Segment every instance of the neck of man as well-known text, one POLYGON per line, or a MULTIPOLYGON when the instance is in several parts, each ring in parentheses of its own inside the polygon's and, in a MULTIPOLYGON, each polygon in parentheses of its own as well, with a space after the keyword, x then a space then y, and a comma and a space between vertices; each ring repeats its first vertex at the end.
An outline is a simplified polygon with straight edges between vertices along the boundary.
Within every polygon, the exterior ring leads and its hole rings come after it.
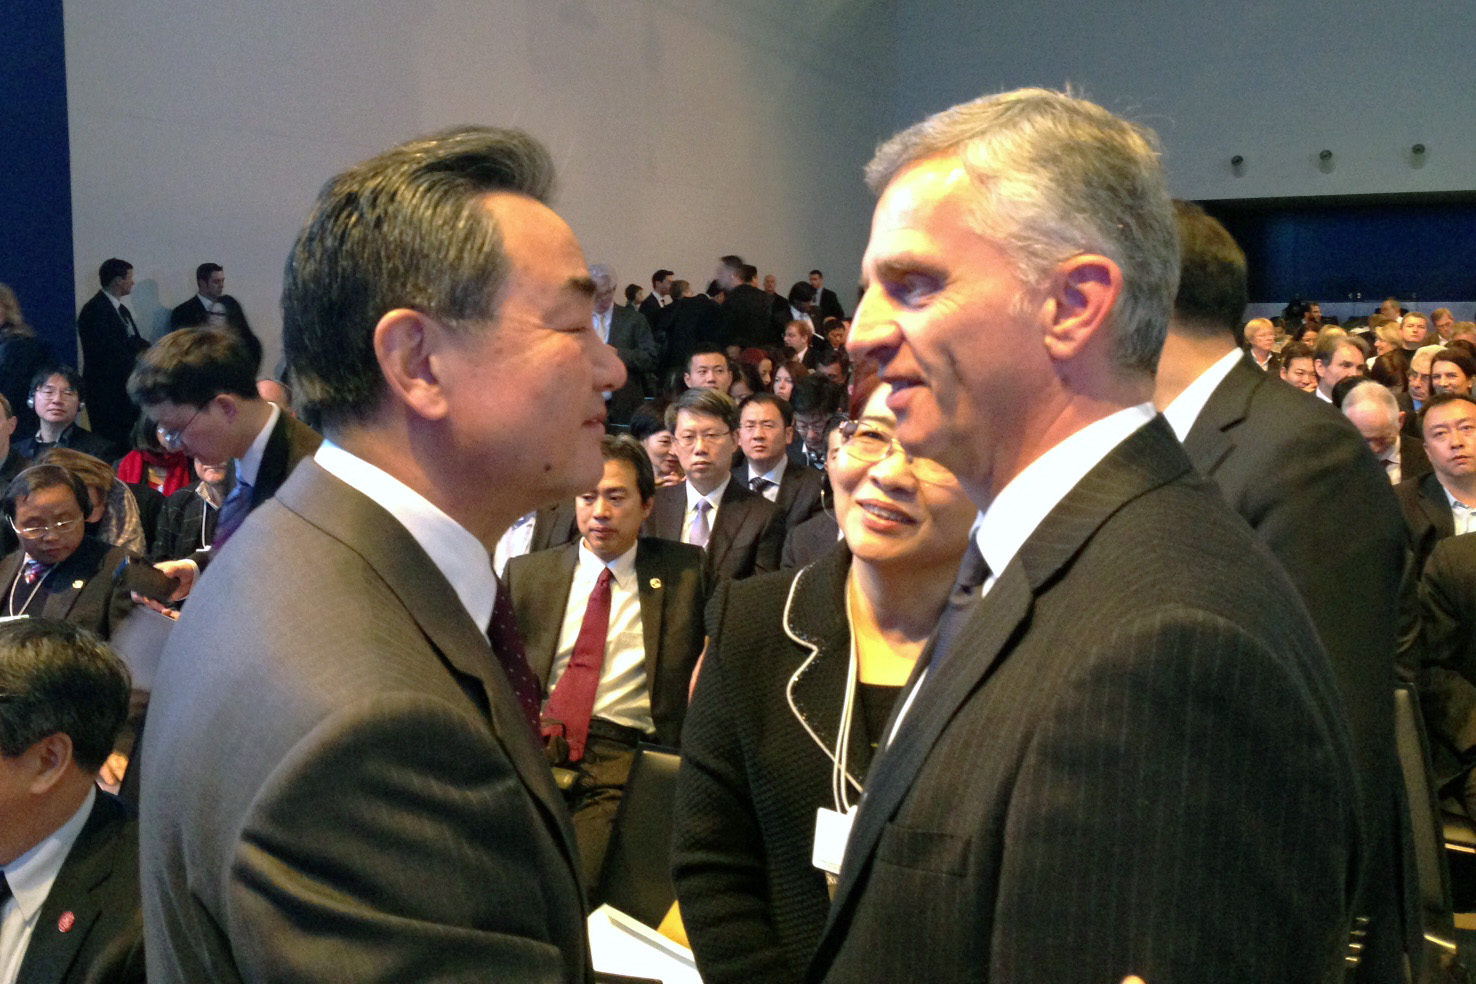
POLYGON ((1160 411, 1165 408, 1207 370, 1237 346, 1224 330, 1211 333, 1204 330, 1185 331, 1177 319, 1171 319, 1155 378, 1153 402, 1160 411))
POLYGON ((232 448, 231 458, 238 459, 244 457, 270 418, 273 404, 259 398, 240 398, 238 403, 235 447, 232 448))
POLYGON ((70 425, 73 422, 56 423, 40 417, 39 424, 39 434, 41 443, 54 444, 70 425))
POLYGON ((1327 377, 1319 377, 1318 387, 1317 388, 1319 393, 1331 400, 1332 396, 1332 391, 1336 383, 1329 381, 1327 377))
POLYGON ((705 497, 719 487, 722 483, 728 479, 730 472, 725 472, 721 474, 715 474, 705 477, 689 474, 687 479, 694 489, 701 495, 705 497))
POLYGON ((48 794, 33 798, 29 809, 22 809, 17 816, 7 818, 4 831, 0 833, 0 865, 9 864, 35 847, 62 827, 80 808, 93 784, 92 779, 73 763, 67 773, 48 794))
POLYGON ((750 479, 766 475, 776 467, 786 457, 787 451, 786 447, 781 446, 776 452, 766 459, 748 458, 749 471, 750 479))
POLYGON ((1442 486, 1456 499, 1469 507, 1476 508, 1476 474, 1456 476, 1439 475, 1438 478, 1442 486))

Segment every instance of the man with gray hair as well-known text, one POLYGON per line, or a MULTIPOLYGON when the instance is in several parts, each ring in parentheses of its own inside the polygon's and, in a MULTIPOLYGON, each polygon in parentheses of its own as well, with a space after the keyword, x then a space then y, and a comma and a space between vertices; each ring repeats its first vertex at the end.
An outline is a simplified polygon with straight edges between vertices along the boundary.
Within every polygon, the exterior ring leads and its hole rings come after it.
POLYGON ((1402 432, 1408 436, 1423 440, 1418 416, 1434 392, 1432 375, 1434 357, 1444 347, 1436 343, 1419 347, 1409 358, 1409 367, 1407 373, 1407 391, 1396 396, 1405 415, 1402 432))
POLYGON ((1397 485, 1403 480, 1428 474, 1432 469, 1422 442, 1400 433, 1405 416, 1392 392, 1380 383, 1370 380, 1354 385, 1345 396, 1341 408, 1344 415, 1353 423, 1384 470, 1391 485, 1397 485))
POLYGON ((658 350, 650 325, 641 313, 613 303, 618 279, 613 268, 604 264, 590 264, 589 273, 595 285, 593 324, 596 335, 604 342, 614 348, 626 370, 626 384, 607 396, 608 420, 615 424, 628 424, 632 412, 655 387, 654 375, 658 350))
POLYGON ((620 389, 626 375, 615 353, 592 329, 593 284, 573 230, 548 206, 554 171, 546 148, 521 131, 470 127, 407 142, 330 179, 288 256, 282 297, 285 348, 300 410, 321 425, 324 441, 267 503, 251 512, 195 589, 162 657, 143 741, 141 852, 149 981, 578 981, 590 978, 578 857, 569 819, 537 738, 540 693, 489 558, 502 532, 527 511, 591 488, 601 475, 606 392, 620 389))
POLYGON ((808 976, 812 981, 959 980, 1098 984, 1134 973, 1149 981, 1324 981, 1343 958, 1358 851, 1357 780, 1337 692, 1314 630, 1284 573, 1192 467, 1152 403, 1153 377, 1178 279, 1179 252, 1174 213, 1151 133, 1083 100, 1045 90, 1021 90, 952 107, 884 143, 866 172, 879 197, 862 271, 867 286, 847 342, 853 356, 877 361, 904 448, 948 466, 981 511, 968 561, 881 743, 858 812, 816 824, 821 857, 845 849, 830 918, 808 976))

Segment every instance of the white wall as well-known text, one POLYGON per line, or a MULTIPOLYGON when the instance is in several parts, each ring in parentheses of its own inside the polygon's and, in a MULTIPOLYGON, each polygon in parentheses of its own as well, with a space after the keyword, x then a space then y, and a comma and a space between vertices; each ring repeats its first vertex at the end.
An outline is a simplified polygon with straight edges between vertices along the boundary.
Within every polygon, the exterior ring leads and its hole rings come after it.
POLYGON ((143 324, 163 324, 169 308, 193 294, 193 267, 206 260, 220 263, 274 364, 279 350, 281 263, 318 187, 337 170, 399 141, 444 126, 471 122, 525 127, 548 144, 560 165, 561 189, 556 206, 578 232, 590 260, 612 262, 623 280, 645 282, 657 266, 704 285, 718 255, 735 251, 787 284, 819 265, 848 308, 871 209, 859 172, 879 136, 893 88, 885 45, 894 0, 824 0, 797 6, 774 0, 376 0, 232 0, 206 4, 184 0, 64 0, 78 304, 96 290, 97 265, 113 254, 133 262, 138 283, 132 303, 143 324))
POLYGON ((1105 3, 1094 0, 1059 0, 1046 4, 964 3, 957 0, 903 0, 899 9, 895 55, 899 85, 890 123, 895 128, 982 93, 1025 85, 1076 86, 1089 98, 1158 130, 1175 194, 1194 199, 1335 195, 1472 189, 1476 167, 1476 76, 1467 69, 1476 28, 1476 5, 1466 0, 1336 0, 1225 0, 1216 4, 1163 0, 1105 3), (1411 167, 1408 148, 1419 142, 1428 147, 1423 166, 1411 167), (1316 158, 1323 148, 1334 151, 1334 168, 1324 174, 1316 158), (1233 175, 1229 160, 1238 153, 1246 158, 1244 176, 1233 175))

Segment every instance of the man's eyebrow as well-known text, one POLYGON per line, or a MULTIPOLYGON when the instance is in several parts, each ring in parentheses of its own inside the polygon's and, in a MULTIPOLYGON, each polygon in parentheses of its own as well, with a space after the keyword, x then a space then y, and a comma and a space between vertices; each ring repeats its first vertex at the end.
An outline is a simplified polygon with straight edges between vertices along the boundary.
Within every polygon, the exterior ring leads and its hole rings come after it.
POLYGON ((894 279, 909 274, 921 274, 939 280, 946 279, 946 270, 935 260, 916 253, 904 252, 890 255, 876 261, 873 265, 875 274, 894 279))
POLYGON ((596 292, 596 285, 592 278, 585 276, 575 276, 569 278, 565 284, 565 289, 569 290, 581 295, 593 297, 596 292))

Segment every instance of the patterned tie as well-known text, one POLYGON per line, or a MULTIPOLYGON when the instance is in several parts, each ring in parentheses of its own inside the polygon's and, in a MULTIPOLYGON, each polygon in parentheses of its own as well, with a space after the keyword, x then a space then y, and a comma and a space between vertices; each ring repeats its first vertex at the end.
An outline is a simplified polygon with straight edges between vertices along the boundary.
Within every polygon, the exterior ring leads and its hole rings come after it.
POLYGON ((221 507, 212 544, 212 550, 220 550, 237 530, 251 510, 251 503, 253 488, 251 484, 246 482, 238 477, 234 486, 221 507))
POLYGON ((690 534, 690 544, 705 548, 710 536, 710 529, 708 515, 712 505, 705 499, 700 499, 696 507, 696 515, 692 523, 690 534))
POLYGON ((971 536, 968 548, 961 562, 959 572, 944 611, 940 617, 931 645, 927 647, 923 657, 927 665, 936 667, 944 663, 959 631, 967 621, 981 595, 980 588, 989 577, 990 571, 978 545, 977 538, 971 536))
POLYGON ((611 605, 611 570, 604 567, 589 598, 584 618, 568 665, 554 688, 546 710, 542 732, 545 738, 562 734, 568 744, 568 759, 572 762, 581 760, 587 740, 605 654, 611 605))
POLYGON ((775 484, 763 476, 756 477, 751 480, 751 488, 754 493, 762 494, 775 484))
POLYGON ((46 572, 50 569, 49 565, 44 565, 32 558, 27 557, 24 565, 23 576, 26 584, 33 584, 40 578, 44 577, 46 572))
POLYGON ((493 650, 507 677, 535 738, 539 736, 539 712, 541 701, 541 688, 527 662, 523 640, 517 625, 509 591, 499 588, 487 634, 493 650))

